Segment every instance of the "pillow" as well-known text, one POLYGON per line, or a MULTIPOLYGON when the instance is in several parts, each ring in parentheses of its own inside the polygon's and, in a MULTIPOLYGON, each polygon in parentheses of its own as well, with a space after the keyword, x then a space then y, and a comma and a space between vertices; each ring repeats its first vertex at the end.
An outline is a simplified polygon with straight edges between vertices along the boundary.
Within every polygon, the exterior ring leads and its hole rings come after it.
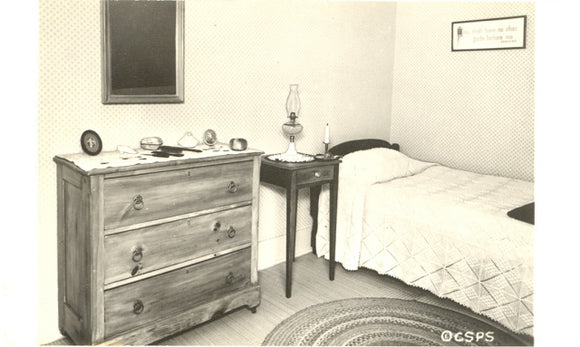
POLYGON ((401 152, 392 149, 384 148, 373 148, 373 149, 358 151, 350 153, 344 156, 340 168, 340 177, 351 178, 358 180, 367 184, 370 184, 387 181, 397 178, 410 176, 421 172, 427 168, 438 164, 424 162, 410 158, 401 152))

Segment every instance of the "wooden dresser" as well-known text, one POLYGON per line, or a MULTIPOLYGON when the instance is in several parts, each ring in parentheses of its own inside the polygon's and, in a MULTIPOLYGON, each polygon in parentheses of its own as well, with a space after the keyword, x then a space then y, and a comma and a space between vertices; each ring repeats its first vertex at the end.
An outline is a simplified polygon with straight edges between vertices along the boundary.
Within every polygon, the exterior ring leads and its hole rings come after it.
POLYGON ((261 152, 256 150, 236 152, 207 150, 201 153, 188 152, 182 157, 161 158, 146 156, 147 151, 122 158, 120 152, 105 152, 93 157, 83 154, 60 155, 53 158, 57 165, 58 209, 58 261, 59 329, 77 344, 147 344, 206 321, 217 315, 245 306, 254 312, 260 301, 257 267, 258 198, 261 152))

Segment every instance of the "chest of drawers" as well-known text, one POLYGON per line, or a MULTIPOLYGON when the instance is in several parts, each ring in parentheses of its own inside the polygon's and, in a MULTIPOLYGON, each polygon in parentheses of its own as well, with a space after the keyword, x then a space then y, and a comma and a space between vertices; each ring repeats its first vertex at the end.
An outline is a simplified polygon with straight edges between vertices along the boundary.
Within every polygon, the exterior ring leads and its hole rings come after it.
POLYGON ((257 238, 258 198, 261 152, 254 150, 238 152, 214 152, 210 150, 202 153, 190 152, 181 157, 159 158, 138 155, 124 159, 116 152, 105 152, 93 157, 82 154, 60 155, 53 158, 57 165, 58 211, 58 251, 59 329, 77 344, 147 344, 196 325, 239 307, 248 307, 254 312, 260 301, 257 267, 257 238))

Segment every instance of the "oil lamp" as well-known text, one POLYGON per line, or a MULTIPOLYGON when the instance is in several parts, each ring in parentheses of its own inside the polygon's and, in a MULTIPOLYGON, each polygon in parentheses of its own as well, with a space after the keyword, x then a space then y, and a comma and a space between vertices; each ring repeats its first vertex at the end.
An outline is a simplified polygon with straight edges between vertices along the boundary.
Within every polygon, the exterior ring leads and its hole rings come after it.
POLYGON ((301 104, 298 92, 298 84, 291 84, 289 93, 286 102, 286 108, 288 121, 282 125, 282 130, 289 138, 289 143, 287 151, 285 153, 277 154, 269 156, 269 159, 290 162, 302 162, 314 160, 314 157, 297 152, 295 142, 295 136, 303 131, 303 127, 297 120, 301 108, 301 104))

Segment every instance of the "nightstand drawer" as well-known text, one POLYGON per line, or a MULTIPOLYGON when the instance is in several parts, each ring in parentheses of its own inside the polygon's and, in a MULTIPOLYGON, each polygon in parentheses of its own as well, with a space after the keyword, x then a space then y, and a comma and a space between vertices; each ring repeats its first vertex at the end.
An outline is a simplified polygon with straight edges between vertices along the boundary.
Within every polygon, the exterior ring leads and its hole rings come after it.
POLYGON ((299 170, 296 172, 297 184, 303 184, 312 183, 320 181, 325 181, 332 180, 334 176, 334 166, 326 166, 324 167, 317 167, 299 170))
POLYGON ((250 248, 216 258, 201 263, 106 291, 104 297, 105 303, 104 307, 105 337, 109 337, 119 333, 192 308, 201 303, 210 301, 250 285, 250 267, 251 255, 250 248))
POLYGON ((105 267, 105 284, 133 277, 203 256, 246 245, 251 245, 251 206, 243 207, 181 220, 106 236, 104 257, 105 267))
POLYGON ((116 178, 105 180, 104 193, 104 213, 105 229, 111 229, 154 220, 236 203, 252 199, 252 161, 194 168, 116 178))

